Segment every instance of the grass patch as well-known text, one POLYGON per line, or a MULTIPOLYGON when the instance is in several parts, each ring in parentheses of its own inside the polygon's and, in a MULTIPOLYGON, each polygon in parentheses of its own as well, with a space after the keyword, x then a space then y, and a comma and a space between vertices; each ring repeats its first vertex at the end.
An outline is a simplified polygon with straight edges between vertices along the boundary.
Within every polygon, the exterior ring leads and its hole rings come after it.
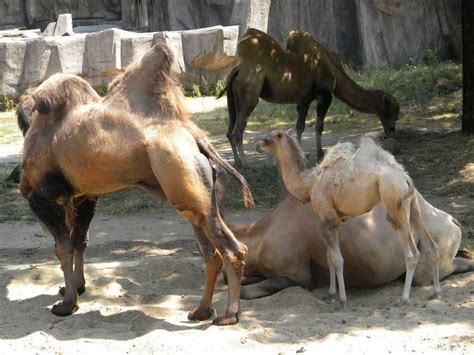
POLYGON ((0 206, 3 206, 0 210, 0 223, 3 223, 11 221, 25 221, 32 222, 37 220, 29 208, 27 201, 20 195, 19 188, 17 184, 10 184, 2 182, 0 185, 0 206))
POLYGON ((123 215, 137 213, 143 211, 155 211, 162 212, 170 208, 166 202, 158 201, 151 199, 146 193, 139 189, 125 189, 99 198, 98 211, 100 213, 111 215, 123 215))

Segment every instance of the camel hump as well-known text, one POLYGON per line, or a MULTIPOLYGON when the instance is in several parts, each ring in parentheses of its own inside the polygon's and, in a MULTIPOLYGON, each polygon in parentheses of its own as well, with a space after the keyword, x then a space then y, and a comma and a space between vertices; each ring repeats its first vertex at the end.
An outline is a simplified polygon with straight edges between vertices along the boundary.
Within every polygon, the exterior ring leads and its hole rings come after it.
POLYGON ((160 67, 164 72, 169 73, 171 72, 172 65, 175 59, 172 51, 166 44, 162 43, 156 43, 148 53, 144 56, 143 60, 149 60, 151 65, 155 67, 160 67))

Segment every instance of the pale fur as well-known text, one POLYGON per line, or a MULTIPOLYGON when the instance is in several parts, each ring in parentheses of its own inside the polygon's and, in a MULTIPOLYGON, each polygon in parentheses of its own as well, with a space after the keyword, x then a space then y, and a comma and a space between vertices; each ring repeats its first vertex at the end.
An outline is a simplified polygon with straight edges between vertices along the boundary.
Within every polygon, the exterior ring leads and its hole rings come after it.
POLYGON ((284 132, 275 132, 265 137, 258 150, 274 154, 278 160, 284 183, 291 196, 302 202, 311 202, 315 214, 321 219, 320 226, 328 246, 328 262, 330 269, 330 286, 329 293, 332 297, 336 292, 336 273, 339 286, 340 301, 345 305, 346 298, 343 274, 343 260, 339 245, 338 229, 343 220, 361 215, 369 211, 379 202, 383 203, 387 212, 387 218, 398 233, 405 252, 406 272, 405 286, 402 298, 404 302, 408 301, 411 283, 419 257, 419 253, 411 231, 411 226, 415 229, 430 256, 433 269, 434 292, 437 296, 440 292, 438 267, 439 263, 439 254, 438 247, 427 230, 422 217, 412 181, 401 165, 397 163, 393 156, 381 148, 370 137, 363 137, 357 150, 351 143, 342 143, 335 146, 321 164, 310 170, 303 170, 295 162, 294 157, 299 157, 301 148, 294 144, 294 138, 284 132))

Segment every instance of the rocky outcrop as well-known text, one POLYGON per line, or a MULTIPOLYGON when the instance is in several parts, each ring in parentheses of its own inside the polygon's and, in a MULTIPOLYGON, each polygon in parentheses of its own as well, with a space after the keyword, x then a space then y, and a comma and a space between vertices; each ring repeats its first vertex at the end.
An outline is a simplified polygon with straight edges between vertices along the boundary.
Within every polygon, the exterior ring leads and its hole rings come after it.
POLYGON ((249 26, 266 31, 277 39, 283 46, 288 32, 294 29, 302 29, 312 34, 330 49, 338 52, 345 61, 357 67, 368 67, 384 62, 396 65, 419 61, 430 49, 442 58, 461 58, 461 0, 290 0, 37 0, 18 1, 0 0, 0 94, 16 95, 26 88, 39 82, 56 71, 81 74, 94 85, 105 84, 125 66, 141 56, 157 40, 170 46, 177 60, 174 70, 180 73, 185 87, 189 87, 194 83, 204 86, 213 84, 224 76, 226 71, 196 64, 196 59, 207 53, 204 62, 235 54, 237 40, 249 26), (38 39, 39 31, 19 31, 15 26, 39 27, 45 32, 38 39), (117 28, 133 29, 143 33, 125 31, 117 28))

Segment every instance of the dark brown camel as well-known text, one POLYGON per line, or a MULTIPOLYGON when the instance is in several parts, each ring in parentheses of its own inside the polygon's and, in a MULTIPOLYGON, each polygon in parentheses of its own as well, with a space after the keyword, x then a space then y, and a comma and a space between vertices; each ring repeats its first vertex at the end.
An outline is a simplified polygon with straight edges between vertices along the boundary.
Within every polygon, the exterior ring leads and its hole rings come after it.
POLYGON ((247 165, 242 145, 243 134, 248 118, 261 98, 269 102, 289 104, 296 103, 298 115, 296 127, 299 142, 305 127, 305 121, 311 101, 317 100, 316 142, 318 158, 322 158, 321 136, 323 131, 324 118, 331 103, 333 94, 350 106, 362 112, 374 113, 378 115, 386 134, 393 132, 399 115, 399 106, 393 95, 381 90, 365 90, 347 76, 336 54, 328 51, 304 31, 291 31, 288 37, 288 50, 284 51, 273 38, 261 31, 250 28, 238 43, 237 52, 239 63, 228 75, 225 89, 220 96, 226 91, 229 117, 227 136, 232 148, 236 166, 247 165))
POLYGON ((206 279, 203 296, 198 307, 189 313, 188 318, 194 320, 208 319, 213 314, 212 299, 216 279, 223 265, 229 276, 229 303, 225 315, 217 318, 214 324, 225 325, 238 323, 240 284, 247 247, 237 240, 222 219, 217 201, 216 178, 218 170, 225 170, 236 178, 247 205, 253 205, 252 197, 244 178, 219 156, 206 137, 188 118, 182 99, 181 91, 171 76, 172 55, 165 45, 156 45, 111 84, 108 96, 101 102, 87 82, 76 76, 61 74, 54 75, 24 97, 20 104, 19 119, 27 125, 31 121, 24 143, 20 189, 35 214, 54 236, 56 253, 65 277, 64 300, 52 308, 55 315, 65 316, 76 312, 78 295, 85 291, 84 260, 89 225, 93 216, 98 196, 129 187, 141 188, 153 197, 168 200, 182 217, 193 225, 200 250, 206 262, 206 279))

